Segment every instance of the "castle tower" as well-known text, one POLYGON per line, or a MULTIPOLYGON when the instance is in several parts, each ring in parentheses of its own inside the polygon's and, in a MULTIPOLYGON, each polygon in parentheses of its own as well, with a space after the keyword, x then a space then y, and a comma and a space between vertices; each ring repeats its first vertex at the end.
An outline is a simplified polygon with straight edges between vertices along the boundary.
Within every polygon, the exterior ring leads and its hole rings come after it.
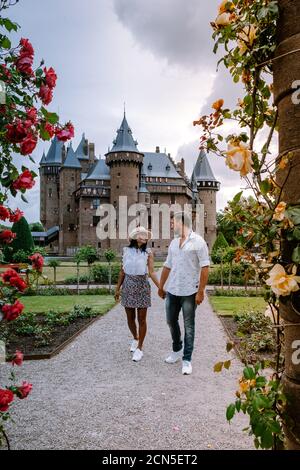
POLYGON ((59 223, 60 227, 59 238, 59 250, 60 254, 72 255, 75 254, 78 243, 78 227, 79 223, 78 218, 78 214, 76 210, 76 205, 75 192, 79 185, 81 178, 82 167, 72 147, 71 143, 67 150, 66 158, 61 167, 59 175, 60 189, 59 198, 60 196, 59 207, 59 223))
POLYGON ((196 183, 198 191, 200 203, 204 204, 204 237, 210 251, 212 248, 217 235, 216 210, 216 195, 220 188, 220 184, 216 179, 213 173, 206 154, 202 149, 201 151, 194 169, 191 180, 192 184, 195 189, 195 183, 196 183))
MULTIPOLYGON (((144 156, 137 148, 137 141, 134 140, 132 133, 127 121, 125 111, 124 117, 120 127, 117 132, 117 136, 113 143, 113 147, 106 155, 106 164, 110 167, 111 187, 111 194, 110 203, 114 206, 117 211, 117 216, 119 213, 119 198, 122 196, 127 196, 127 204, 128 208, 133 204, 138 203, 139 199, 140 175, 140 170, 143 163, 144 156)), ((111 240, 110 247, 119 252, 126 242, 120 238, 119 229, 126 230, 126 227, 121 227, 117 226, 117 236, 116 240, 111 240)), ((128 218, 128 223, 131 221, 128 218)))
POLYGON ((44 153, 40 162, 40 166, 39 170, 40 174, 40 219, 43 226, 47 230, 59 225, 59 171, 62 163, 63 143, 59 142, 56 136, 52 141, 47 156, 44 153))
POLYGON ((87 174, 88 173, 95 162, 95 147, 93 143, 89 143, 87 139, 86 140, 85 135, 83 132, 82 138, 77 149, 76 148, 75 154, 77 158, 81 164, 82 170, 82 172, 87 174))

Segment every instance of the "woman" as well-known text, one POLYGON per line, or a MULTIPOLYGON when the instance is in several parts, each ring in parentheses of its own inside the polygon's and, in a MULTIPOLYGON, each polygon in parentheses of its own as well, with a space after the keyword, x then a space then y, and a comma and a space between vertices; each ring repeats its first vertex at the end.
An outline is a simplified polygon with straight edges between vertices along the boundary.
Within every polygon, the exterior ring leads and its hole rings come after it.
POLYGON ((146 320, 147 314, 147 310, 151 305, 151 288, 148 278, 148 274, 157 287, 159 287, 159 282, 154 271, 154 258, 151 250, 147 247, 147 243, 151 237, 151 233, 143 227, 138 227, 129 235, 130 245, 123 249, 122 269, 120 273, 115 296, 116 300, 119 301, 120 295, 120 289, 122 285, 121 298, 121 303, 125 308, 127 318, 128 326, 133 336, 130 352, 133 352, 133 361, 137 362, 141 360, 143 356, 143 345, 147 330, 147 324, 146 320), (136 312, 137 310, 138 330, 136 323, 136 312))

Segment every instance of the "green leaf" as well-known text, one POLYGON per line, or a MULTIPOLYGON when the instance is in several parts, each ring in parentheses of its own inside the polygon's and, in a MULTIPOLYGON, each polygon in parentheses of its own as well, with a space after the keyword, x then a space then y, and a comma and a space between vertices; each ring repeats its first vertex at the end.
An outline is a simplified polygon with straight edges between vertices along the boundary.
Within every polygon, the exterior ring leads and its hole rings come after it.
POLYGON ((8 37, 3 37, 0 42, 1 47, 5 49, 10 49, 11 47, 11 42, 8 37))
POLYGON ((294 207, 290 207, 286 210, 286 214, 288 218, 292 220, 292 222, 296 225, 300 225, 300 207, 296 206, 292 206, 294 207))
POLYGON ((227 421, 231 421, 234 416, 236 409, 236 405, 234 404, 230 404, 227 408, 226 413, 226 417, 227 421))
POLYGON ((271 431, 267 429, 266 429, 263 434, 261 438, 261 442, 262 446, 264 449, 268 449, 272 448, 273 444, 273 435, 271 431))
POLYGON ((266 179, 261 182, 259 186, 262 194, 265 195, 269 192, 271 188, 271 184, 270 184, 269 180, 266 179))
POLYGON ((243 372, 245 379, 250 380, 254 379, 255 378, 255 374, 254 370, 250 367, 246 367, 243 372))
POLYGON ((23 201, 23 202, 28 203, 28 201, 22 193, 21 198, 23 201))
POLYGON ((292 257, 292 261, 297 264, 299 264, 300 262, 300 245, 299 245, 293 250, 292 257))
POLYGON ((2 18, 2 21, 1 21, 5 28, 10 32, 13 30, 16 31, 18 30, 18 25, 17 23, 13 23, 9 18, 2 18))
POLYGON ((240 192, 234 196, 233 201, 235 203, 239 203, 240 200, 243 194, 243 191, 240 192))
POLYGON ((236 399, 235 405, 237 412, 240 412, 241 408, 241 401, 239 398, 237 401, 236 399))
POLYGON ((222 371, 224 363, 222 362, 217 362, 219 363, 215 364, 214 368, 214 372, 218 372, 217 373, 222 371))
POLYGON ((229 370, 229 369, 231 365, 231 360, 227 360, 229 361, 225 361, 224 364, 224 368, 228 370, 229 370))
POLYGON ((292 239, 299 240, 300 240, 300 228, 296 227, 292 233, 292 239))

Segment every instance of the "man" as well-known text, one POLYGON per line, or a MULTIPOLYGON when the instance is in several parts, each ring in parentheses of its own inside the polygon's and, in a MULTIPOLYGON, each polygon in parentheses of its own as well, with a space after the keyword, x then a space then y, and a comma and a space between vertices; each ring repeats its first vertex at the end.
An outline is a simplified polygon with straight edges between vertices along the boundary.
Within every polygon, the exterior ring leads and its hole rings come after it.
POLYGON ((188 214, 181 212, 175 214, 172 223, 174 230, 175 238, 171 243, 168 252, 168 256, 163 269, 160 281, 160 285, 158 293, 161 298, 166 298, 166 315, 172 338, 173 344, 173 351, 166 359, 167 363, 171 364, 175 363, 182 358, 182 373, 189 376, 192 372, 192 365, 191 361, 194 346, 195 326, 195 313, 197 306, 203 302, 207 283, 210 263, 208 249, 207 245, 203 238, 192 230, 192 221, 188 214), (184 349, 183 345, 179 323, 179 314, 182 309, 183 314, 185 335, 184 336, 184 349), (166 293, 164 286, 168 280, 166 293))

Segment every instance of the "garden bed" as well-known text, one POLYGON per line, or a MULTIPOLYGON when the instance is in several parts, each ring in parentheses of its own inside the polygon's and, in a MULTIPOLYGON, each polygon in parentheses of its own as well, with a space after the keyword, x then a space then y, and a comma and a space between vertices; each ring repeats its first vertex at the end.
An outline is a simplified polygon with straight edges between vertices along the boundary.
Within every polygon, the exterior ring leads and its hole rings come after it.
MULTIPOLYGON (((75 339, 78 335, 112 308, 116 304, 112 296, 78 296, 59 296, 55 298, 42 296, 43 297, 25 297, 21 299, 25 306, 24 313, 14 322, 8 325, 9 339, 7 346, 7 355, 11 357, 17 349, 23 352, 25 360, 29 360, 48 359, 59 353, 62 349, 75 339)), ((5 335, 5 331, 2 331, 3 340, 5 335)))
POLYGON ((212 306, 215 312, 219 317, 222 324, 230 340, 234 345, 236 351, 242 362, 249 364, 255 363, 259 361, 266 361, 270 366, 274 357, 276 344, 275 337, 275 331, 269 318, 265 317, 264 312, 267 305, 262 298, 256 297, 231 297, 210 296, 212 306))

